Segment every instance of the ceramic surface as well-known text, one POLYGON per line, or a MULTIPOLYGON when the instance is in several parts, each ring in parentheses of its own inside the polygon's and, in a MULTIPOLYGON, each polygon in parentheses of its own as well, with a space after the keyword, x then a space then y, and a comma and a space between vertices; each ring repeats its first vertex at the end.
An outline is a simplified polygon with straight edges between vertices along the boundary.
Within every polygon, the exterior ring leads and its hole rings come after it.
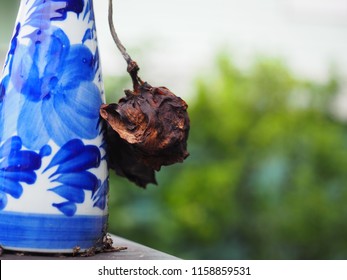
POLYGON ((108 176, 103 133, 103 124, 99 117, 99 107, 104 101, 104 95, 92 0, 22 0, 20 6, 12 40, 11 41, 0 84, 0 245, 5 248, 33 251, 71 251, 76 245, 87 249, 99 242, 106 230, 107 213, 108 176))

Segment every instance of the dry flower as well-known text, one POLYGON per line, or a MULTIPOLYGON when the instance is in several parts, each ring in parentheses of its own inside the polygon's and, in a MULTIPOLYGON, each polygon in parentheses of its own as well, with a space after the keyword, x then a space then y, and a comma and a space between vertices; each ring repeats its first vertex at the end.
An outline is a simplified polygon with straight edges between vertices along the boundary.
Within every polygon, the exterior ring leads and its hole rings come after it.
POLYGON ((159 171, 161 166, 170 165, 178 162, 182 162, 189 154, 187 151, 187 141, 190 125, 189 117, 187 111, 187 105, 184 100, 178 97, 165 87, 153 87, 147 83, 142 81, 138 76, 139 67, 130 57, 119 40, 114 28, 112 18, 112 0, 109 0, 109 19, 110 29, 115 42, 122 54, 128 65, 127 70, 132 79, 133 85, 133 91, 129 90, 125 90, 125 97, 121 98, 117 104, 103 104, 100 109, 100 115, 108 123, 107 132, 108 155, 110 168, 114 169, 118 175, 124 176, 138 185, 144 187, 149 183, 156 183, 154 170, 159 171))

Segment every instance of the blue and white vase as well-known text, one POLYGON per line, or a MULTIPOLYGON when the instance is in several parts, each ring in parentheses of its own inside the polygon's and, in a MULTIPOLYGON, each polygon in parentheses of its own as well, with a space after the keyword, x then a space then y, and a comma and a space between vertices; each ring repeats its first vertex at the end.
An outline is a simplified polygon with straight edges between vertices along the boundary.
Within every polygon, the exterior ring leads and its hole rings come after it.
POLYGON ((40 252, 73 252, 77 246, 82 250, 101 245, 107 229, 107 212, 108 174, 105 154, 104 127, 99 117, 99 107, 104 101, 104 95, 92 0, 21 0, 16 24, 0 82, 0 246, 6 249, 40 252))

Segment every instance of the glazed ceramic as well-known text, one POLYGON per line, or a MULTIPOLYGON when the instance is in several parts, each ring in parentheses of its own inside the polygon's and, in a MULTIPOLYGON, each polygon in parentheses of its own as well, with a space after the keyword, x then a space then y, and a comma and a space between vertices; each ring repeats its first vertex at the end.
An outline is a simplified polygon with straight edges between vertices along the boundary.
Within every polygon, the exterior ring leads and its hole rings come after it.
POLYGON ((76 246, 83 250, 100 245, 106 232, 107 214, 108 176, 102 123, 99 117, 99 107, 104 101, 104 96, 92 0, 22 0, 5 64, 0 85, 0 246, 6 249, 41 252, 72 252, 76 246))

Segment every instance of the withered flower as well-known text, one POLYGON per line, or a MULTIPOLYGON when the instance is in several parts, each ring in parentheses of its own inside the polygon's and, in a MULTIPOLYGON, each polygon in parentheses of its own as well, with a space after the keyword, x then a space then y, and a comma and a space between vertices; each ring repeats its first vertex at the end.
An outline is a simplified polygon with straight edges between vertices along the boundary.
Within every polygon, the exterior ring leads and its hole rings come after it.
POLYGON ((159 171, 161 166, 170 165, 178 162, 182 162, 189 154, 187 151, 187 141, 190 125, 187 109, 187 105, 184 100, 178 97, 165 87, 153 87, 147 83, 142 81, 138 76, 139 66, 132 60, 119 40, 113 26, 112 17, 112 0, 110 0, 109 13, 109 20, 111 32, 116 43, 128 64, 128 72, 132 78, 134 90, 125 90, 125 97, 121 98, 117 104, 103 104, 100 109, 100 115, 108 124, 107 133, 108 155, 110 168, 114 169, 118 175, 124 176, 141 187, 145 187, 147 183, 156 183, 155 176, 155 170, 159 171))

